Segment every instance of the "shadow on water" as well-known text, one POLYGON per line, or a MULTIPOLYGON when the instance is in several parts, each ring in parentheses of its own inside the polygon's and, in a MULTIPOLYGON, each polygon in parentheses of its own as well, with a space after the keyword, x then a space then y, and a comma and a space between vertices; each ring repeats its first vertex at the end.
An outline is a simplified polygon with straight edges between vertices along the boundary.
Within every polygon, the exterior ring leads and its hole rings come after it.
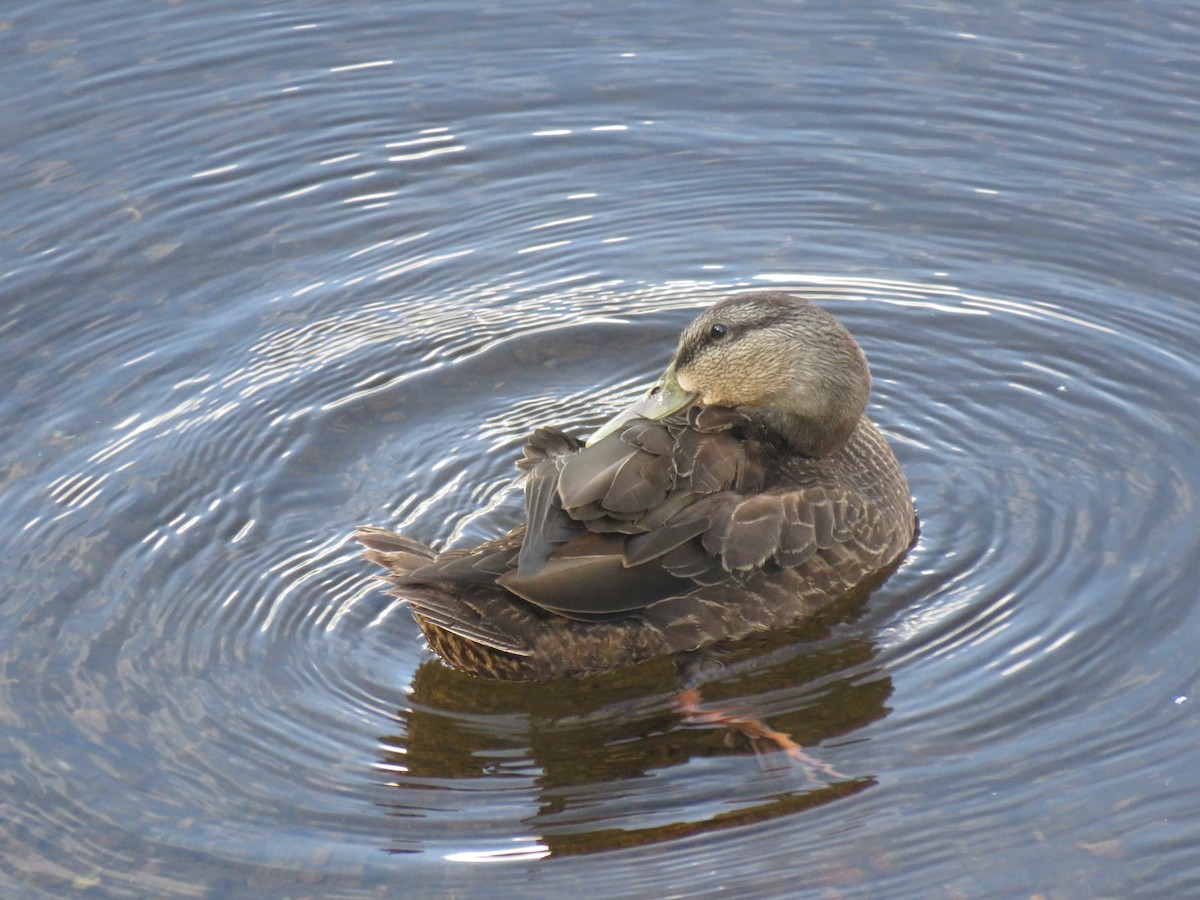
MULTIPOLYGON (((397 776, 386 784, 395 792, 379 804, 401 822, 423 815, 412 794, 428 790, 444 797, 456 783, 481 779, 524 779, 534 794, 535 812, 521 820, 535 843, 519 855, 566 856, 650 844, 778 818, 856 794, 876 784, 872 773, 840 773, 829 767, 826 749, 855 741, 855 733, 888 715, 893 682, 875 665, 876 645, 866 636, 846 634, 885 575, 843 599, 822 616, 783 635, 749 639, 706 656, 703 691, 704 707, 759 718, 796 739, 829 776, 796 762, 773 747, 769 750, 722 726, 694 726, 681 717, 671 702, 683 683, 684 663, 664 659, 590 678, 542 683, 501 682, 463 673, 433 658, 420 665, 414 676, 409 705, 395 714, 396 733, 382 736, 378 770, 397 776), (672 804, 672 793, 693 793, 697 772, 683 770, 707 760, 758 756, 759 767, 738 786, 720 777, 715 802, 672 804), (659 791, 622 788, 623 783, 650 778, 670 781, 673 772, 682 775, 682 784, 659 791)), ((419 837, 397 834, 392 853, 422 851, 419 837)))

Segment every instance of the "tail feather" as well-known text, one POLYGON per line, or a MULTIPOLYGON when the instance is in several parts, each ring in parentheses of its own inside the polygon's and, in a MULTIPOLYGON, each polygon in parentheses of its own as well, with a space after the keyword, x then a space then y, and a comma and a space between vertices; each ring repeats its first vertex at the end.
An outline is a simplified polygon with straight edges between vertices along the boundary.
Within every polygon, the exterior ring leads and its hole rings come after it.
POLYGON ((497 572, 505 571, 515 556, 517 545, 500 541, 479 558, 469 554, 461 558, 453 553, 443 558, 447 568, 438 570, 431 581, 425 573, 409 576, 439 559, 439 555, 426 545, 391 531, 373 526, 359 526, 353 534, 364 546, 366 558, 387 571, 380 579, 394 585, 390 593, 408 600, 422 630, 439 653, 453 659, 460 651, 447 642, 444 632, 474 644, 519 656, 529 656, 533 651, 521 636, 522 616, 530 615, 529 611, 519 611, 506 598, 473 593, 480 585, 494 583, 497 572), (456 591, 445 588, 446 575, 451 575, 450 583, 458 582, 456 591), (492 573, 489 564, 500 567, 492 573))
POLYGON ((355 538, 366 548, 364 555, 368 560, 389 571, 394 576, 401 576, 425 565, 437 557, 437 553, 424 544, 385 529, 372 526, 359 526, 354 533, 355 538))

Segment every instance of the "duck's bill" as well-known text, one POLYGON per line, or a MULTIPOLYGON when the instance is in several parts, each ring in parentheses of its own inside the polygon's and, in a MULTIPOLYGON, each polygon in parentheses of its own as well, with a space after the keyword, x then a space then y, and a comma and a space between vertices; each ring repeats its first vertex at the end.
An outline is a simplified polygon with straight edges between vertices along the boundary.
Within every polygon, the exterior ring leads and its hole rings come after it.
POLYGON ((589 446, 615 432, 623 425, 634 418, 661 419, 686 408, 697 401, 698 394, 683 390, 677 382, 673 367, 667 370, 657 384, 643 397, 608 421, 586 441, 589 446))

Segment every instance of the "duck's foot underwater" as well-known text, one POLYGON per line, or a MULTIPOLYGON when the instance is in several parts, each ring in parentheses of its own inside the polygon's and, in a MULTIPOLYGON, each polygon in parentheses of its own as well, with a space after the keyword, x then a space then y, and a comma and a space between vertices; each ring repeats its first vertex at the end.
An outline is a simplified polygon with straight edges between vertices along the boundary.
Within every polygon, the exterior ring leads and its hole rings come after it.
POLYGON ((690 688, 679 692, 672 699, 673 709, 690 725, 717 725, 729 729, 728 738, 736 734, 746 738, 757 755, 766 752, 764 746, 774 745, 774 749, 782 750, 801 767, 808 777, 813 778, 817 772, 834 779, 843 779, 847 777, 828 764, 810 755, 786 733, 773 729, 759 720, 729 711, 718 709, 708 709, 702 706, 700 692, 696 689, 690 688))

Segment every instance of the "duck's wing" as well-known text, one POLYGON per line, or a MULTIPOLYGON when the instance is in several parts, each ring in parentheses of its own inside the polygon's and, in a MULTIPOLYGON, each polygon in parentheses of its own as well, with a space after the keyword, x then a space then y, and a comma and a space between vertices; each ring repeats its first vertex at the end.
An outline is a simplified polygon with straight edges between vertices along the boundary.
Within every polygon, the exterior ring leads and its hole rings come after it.
POLYGON ((679 579, 655 567, 630 568, 624 559, 626 532, 642 533, 646 527, 640 520, 666 500, 671 486, 670 459, 621 440, 619 433, 588 447, 552 429, 540 429, 531 436, 519 466, 528 471, 525 493, 527 523, 516 566, 496 580, 501 586, 548 611, 576 619, 591 620, 617 617, 642 609, 652 599, 679 587, 679 579))
POLYGON ((861 578, 853 561, 873 518, 858 498, 819 473, 798 477, 794 469, 782 480, 770 448, 732 429, 696 427, 712 421, 710 419, 631 423, 624 431, 588 448, 552 429, 536 432, 526 450, 528 525, 478 547, 440 553, 378 528, 359 530, 370 558, 387 568, 396 589, 426 621, 472 642, 519 655, 532 653, 527 637, 539 612, 590 622, 636 614, 676 649, 700 645, 712 635, 733 636, 762 626, 755 617, 792 602, 808 588, 835 594, 861 578), (494 588, 497 584, 530 602, 534 608, 517 603, 494 588))
POLYGON ((543 454, 533 460, 526 489, 527 528, 515 568, 497 579, 502 586, 548 611, 578 619, 609 618, 638 612, 666 597, 687 595, 700 586, 743 580, 766 566, 790 568, 850 537, 861 511, 853 496, 830 484, 817 482, 787 489, 770 485, 773 448, 754 437, 746 418, 730 410, 707 409, 660 421, 633 420, 620 431, 590 446, 543 454))
MULTIPOLYGON (((730 492, 715 497, 711 510, 705 517, 706 527, 697 540, 683 543, 661 555, 662 565, 669 570, 686 574, 704 584, 728 574, 742 575, 773 566, 783 569, 793 569, 802 565, 817 553, 837 558, 840 549, 855 539, 864 514, 861 498, 834 484, 820 483, 801 487, 777 488, 765 493, 747 495, 730 492)), ((647 547, 635 547, 632 561, 636 564, 645 554, 657 551, 658 535, 648 535, 630 542, 646 540, 647 547)))

